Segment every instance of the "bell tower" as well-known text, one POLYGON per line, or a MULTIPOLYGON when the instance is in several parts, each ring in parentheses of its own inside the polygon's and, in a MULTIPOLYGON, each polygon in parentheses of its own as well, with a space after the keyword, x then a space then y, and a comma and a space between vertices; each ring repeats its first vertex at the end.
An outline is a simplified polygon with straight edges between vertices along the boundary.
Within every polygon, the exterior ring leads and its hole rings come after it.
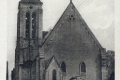
POLYGON ((37 80, 41 79, 39 77, 40 73, 39 71, 40 61, 38 57, 39 55, 39 45, 41 45, 42 39, 42 20, 43 14, 42 5, 43 3, 39 0, 21 0, 19 3, 18 9, 19 9, 18 15, 17 30, 17 42, 15 54, 15 80, 37 80))

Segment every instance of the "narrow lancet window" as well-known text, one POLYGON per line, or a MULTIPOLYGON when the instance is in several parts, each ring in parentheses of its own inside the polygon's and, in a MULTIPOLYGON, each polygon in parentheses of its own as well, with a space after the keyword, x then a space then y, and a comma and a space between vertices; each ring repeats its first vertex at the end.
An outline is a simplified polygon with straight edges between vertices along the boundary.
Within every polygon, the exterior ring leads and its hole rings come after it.
POLYGON ((61 64, 61 68, 63 72, 66 72, 66 65, 63 61, 61 64))
POLYGON ((85 63, 82 63, 81 66, 81 72, 86 72, 86 67, 85 63))
POLYGON ((33 13, 32 16, 32 38, 35 38, 36 36, 36 13, 33 13))
POLYGON ((86 73, 86 65, 83 61, 80 65, 80 74, 82 77, 83 75, 85 79, 86 73))
POLYGON ((30 13, 26 13, 26 35, 25 33, 27 39, 28 37, 29 39, 30 29, 30 13))

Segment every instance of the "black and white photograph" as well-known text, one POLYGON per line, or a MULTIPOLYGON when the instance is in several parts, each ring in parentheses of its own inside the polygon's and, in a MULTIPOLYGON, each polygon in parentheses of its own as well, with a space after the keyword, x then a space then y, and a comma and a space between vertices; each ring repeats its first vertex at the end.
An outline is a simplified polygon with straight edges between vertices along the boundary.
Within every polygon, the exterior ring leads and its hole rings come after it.
POLYGON ((115 23, 115 0, 8 0, 7 5, 7 43, 7 50, 6 73, 6 80, 115 80, 115 23))

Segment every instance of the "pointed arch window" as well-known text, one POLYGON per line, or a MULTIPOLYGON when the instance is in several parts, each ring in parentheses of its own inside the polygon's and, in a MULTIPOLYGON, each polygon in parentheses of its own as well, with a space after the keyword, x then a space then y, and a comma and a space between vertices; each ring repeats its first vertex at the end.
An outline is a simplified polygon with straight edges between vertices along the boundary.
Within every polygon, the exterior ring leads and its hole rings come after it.
POLYGON ((63 72, 66 72, 66 66, 65 62, 62 62, 61 64, 61 68, 63 72))
POLYGON ((86 66, 84 62, 81 64, 81 72, 86 72, 86 66))
POLYGON ((32 16, 32 38, 35 38, 36 34, 35 36, 36 32, 36 13, 33 13, 32 16))
POLYGON ((26 38, 29 38, 30 30, 30 13, 26 13, 26 31, 25 32, 26 38))
POLYGON ((52 73, 52 80, 57 80, 56 77, 57 79, 56 75, 57 73, 55 69, 54 69, 52 73))
POLYGON ((80 71, 80 75, 82 76, 86 76, 86 66, 84 62, 83 61, 80 65, 80 69, 79 67, 80 71))

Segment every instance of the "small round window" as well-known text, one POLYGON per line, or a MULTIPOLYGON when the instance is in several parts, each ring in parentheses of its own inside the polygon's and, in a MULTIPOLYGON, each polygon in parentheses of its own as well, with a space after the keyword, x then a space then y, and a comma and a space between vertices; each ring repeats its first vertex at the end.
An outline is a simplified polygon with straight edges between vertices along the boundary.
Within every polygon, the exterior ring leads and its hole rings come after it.
POLYGON ((67 19, 70 21, 75 21, 75 19, 74 15, 69 15, 71 16, 67 19))

